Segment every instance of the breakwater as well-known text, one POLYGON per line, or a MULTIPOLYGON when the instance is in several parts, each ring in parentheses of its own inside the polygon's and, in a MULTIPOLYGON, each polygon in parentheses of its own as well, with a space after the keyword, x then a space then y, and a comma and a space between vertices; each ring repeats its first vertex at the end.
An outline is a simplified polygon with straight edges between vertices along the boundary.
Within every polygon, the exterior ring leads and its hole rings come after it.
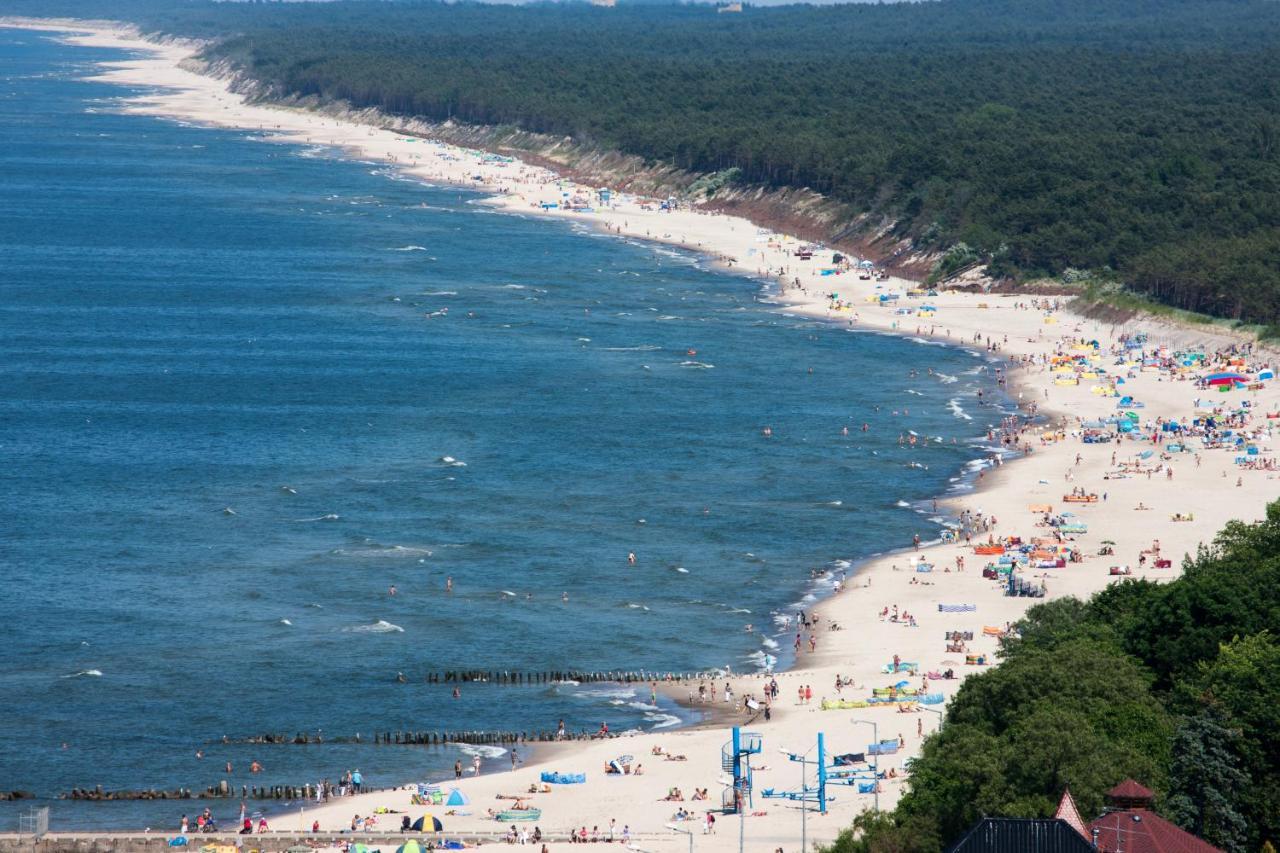
MULTIPOLYGON (((303 785, 243 786, 238 788, 224 780, 217 784, 198 791, 187 788, 178 788, 170 790, 144 789, 105 791, 101 785, 91 788, 77 788, 60 795, 59 799, 96 802, 155 800, 226 799, 294 801, 299 800, 315 801, 319 788, 310 784, 303 785)), ((365 788, 365 792, 387 789, 365 788)))
POLYGON ((376 745, 432 746, 453 744, 495 745, 595 739, 617 735, 594 732, 572 732, 496 730, 486 731, 398 731, 373 732, 370 738, 359 733, 349 736, 332 737, 306 733, 286 734, 265 733, 236 739, 225 738, 216 742, 223 744, 280 745, 365 744, 376 745))
POLYGON ((448 670, 428 672, 424 678, 413 679, 402 672, 397 674, 396 680, 402 683, 414 681, 436 684, 454 684, 471 683, 505 685, 537 685, 607 683, 633 684, 658 682, 681 683, 718 677, 724 673, 716 672, 658 672, 642 670, 618 671, 507 671, 477 670, 448 670))
MULTIPOLYGON (((52 833, 37 837, 0 833, 0 853, 167 853, 169 835, 162 833, 52 833)), ((251 840, 251 847, 264 853, 281 853, 299 845, 337 848, 346 843, 363 843, 374 849, 393 850, 407 839, 401 833, 316 833, 268 832, 245 837, 235 833, 206 833, 191 836, 191 843, 236 845, 251 840)), ((438 844, 445 838, 472 846, 505 840, 506 830, 478 831, 438 833, 415 833, 411 836, 425 845, 428 840, 438 844)), ((550 842, 569 842, 569 830, 559 830, 542 826, 544 839, 550 842)), ((662 836, 658 834, 633 833, 633 840, 652 840, 662 836)))

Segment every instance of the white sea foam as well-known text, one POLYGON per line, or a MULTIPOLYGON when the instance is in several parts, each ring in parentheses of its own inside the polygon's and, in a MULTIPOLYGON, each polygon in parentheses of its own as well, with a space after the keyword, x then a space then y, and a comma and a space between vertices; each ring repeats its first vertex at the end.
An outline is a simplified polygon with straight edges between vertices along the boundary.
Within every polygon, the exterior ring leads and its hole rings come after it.
POLYGON ((340 519, 339 515, 335 513, 331 513, 320 516, 308 518, 295 519, 294 521, 300 523, 323 521, 335 521, 340 519))
POLYGON ((341 548, 332 550, 330 553, 337 556, 343 556, 364 558, 369 557, 401 557, 432 556, 432 550, 425 548, 396 545, 390 546, 370 545, 362 548, 346 549, 341 548))
POLYGON ((971 421, 973 417, 966 413, 961 406, 958 398, 953 398, 948 401, 947 406, 952 415, 958 418, 971 421))
POLYGON ((102 671, 95 669, 88 669, 65 675, 61 677, 69 679, 71 678, 94 677, 102 677, 103 675, 102 671))
POLYGON ((294 624, 290 620, 286 618, 278 619, 278 624, 285 626, 291 626, 294 624))
POLYGON ((373 624, 353 626, 342 629, 344 633, 403 633, 404 629, 397 625, 388 622, 384 620, 379 620, 373 624))
POLYGON ((654 723, 651 729, 662 729, 677 725, 681 722, 680 718, 671 714, 659 713, 650 713, 644 715, 644 719, 654 723))
POLYGON ((898 507, 905 508, 911 507, 909 503, 903 500, 899 500, 894 504, 898 507))
POLYGON ((610 347, 602 348, 606 351, 624 352, 633 351, 641 352, 658 350, 662 347, 655 345, 638 345, 636 346, 630 346, 610 347))
POLYGON ((692 360, 680 361, 680 365, 684 367, 700 369, 708 369, 715 368, 713 364, 706 363, 692 360))
POLYGON ((627 688, 593 688, 574 692, 574 696, 593 699, 597 698, 610 699, 614 698, 629 699, 634 699, 637 695, 636 689, 627 688))
POLYGON ((938 372, 935 374, 942 384, 952 384, 958 381, 958 377, 938 372))
POLYGON ((688 574, 689 570, 682 566, 674 567, 674 570, 679 573, 688 574))
POLYGON ((415 245, 407 245, 409 246, 398 247, 390 249, 390 251, 406 252, 417 251, 427 251, 426 247, 415 245))
POLYGON ((637 609, 642 610, 648 612, 649 608, 643 604, 635 603, 629 603, 625 605, 629 609, 637 609))
POLYGON ((440 291, 435 291, 421 292, 419 296, 435 296, 439 297, 446 296, 454 296, 458 295, 456 291, 450 291, 442 290, 440 291))
POLYGON ((466 467, 466 463, 448 455, 444 455, 437 460, 442 464, 451 467, 466 467))
POLYGON ((456 743, 451 744, 456 747, 459 751, 467 755, 491 759, 498 758, 506 754, 507 750, 500 747, 489 745, 479 745, 456 743))

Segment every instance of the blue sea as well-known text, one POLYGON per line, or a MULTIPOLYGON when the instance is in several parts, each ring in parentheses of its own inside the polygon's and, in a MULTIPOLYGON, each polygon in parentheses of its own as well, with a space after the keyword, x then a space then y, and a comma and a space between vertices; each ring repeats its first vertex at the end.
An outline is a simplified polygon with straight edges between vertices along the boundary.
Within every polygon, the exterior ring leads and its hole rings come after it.
MULTIPOLYGON (((928 499, 961 487, 999 410, 974 398, 993 384, 981 354, 787 317, 758 280, 717 273, 699 255, 604 237, 568 223, 492 212, 475 193, 425 185, 330 151, 263 142, 252 134, 122 114, 116 101, 129 91, 82 79, 119 51, 66 46, 41 33, 0 30, 0 789, 36 792, 56 828, 176 826, 179 803, 71 803, 56 798, 73 787, 199 789, 218 782, 302 785, 358 767, 375 787, 440 777, 465 750, 330 743, 305 747, 220 744, 263 733, 321 732, 329 740, 390 730, 551 730, 562 717, 570 730, 646 730, 689 722, 689 714, 631 688, 603 685, 463 686, 460 698, 425 677, 441 670, 758 670, 766 653, 788 658, 779 622, 869 555, 938 535, 928 499), (909 430, 928 439, 913 449, 898 444, 909 430)), ((0 804, 0 830, 15 829, 21 804, 0 804)), ((211 804, 225 820, 239 808, 235 800, 211 804)), ((484 772, 508 765, 494 750, 484 772)))

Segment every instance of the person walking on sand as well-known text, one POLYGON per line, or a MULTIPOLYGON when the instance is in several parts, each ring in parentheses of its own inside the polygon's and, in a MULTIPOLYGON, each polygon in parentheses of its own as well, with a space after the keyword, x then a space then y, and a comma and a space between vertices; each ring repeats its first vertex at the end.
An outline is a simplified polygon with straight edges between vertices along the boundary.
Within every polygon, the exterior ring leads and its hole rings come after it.
POLYGON ((460 760, 456 760, 454 765, 455 779, 458 780, 462 779, 463 771, 462 764, 460 760))
POLYGON ((805 697, 805 704, 810 704, 812 697, 812 690, 810 685, 806 685, 804 689, 805 697))

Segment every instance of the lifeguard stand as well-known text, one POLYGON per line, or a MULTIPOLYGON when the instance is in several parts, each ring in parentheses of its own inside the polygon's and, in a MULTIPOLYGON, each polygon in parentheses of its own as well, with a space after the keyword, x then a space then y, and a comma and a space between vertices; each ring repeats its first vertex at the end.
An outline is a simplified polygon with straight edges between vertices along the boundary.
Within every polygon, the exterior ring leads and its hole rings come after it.
POLYGON ((731 781, 722 792, 722 808, 725 814, 737 813, 743 808, 750 808, 752 804, 753 784, 750 763, 750 756, 758 754, 762 751, 762 737, 757 733, 742 732, 737 726, 732 731, 732 739, 722 747, 722 769, 731 781))

